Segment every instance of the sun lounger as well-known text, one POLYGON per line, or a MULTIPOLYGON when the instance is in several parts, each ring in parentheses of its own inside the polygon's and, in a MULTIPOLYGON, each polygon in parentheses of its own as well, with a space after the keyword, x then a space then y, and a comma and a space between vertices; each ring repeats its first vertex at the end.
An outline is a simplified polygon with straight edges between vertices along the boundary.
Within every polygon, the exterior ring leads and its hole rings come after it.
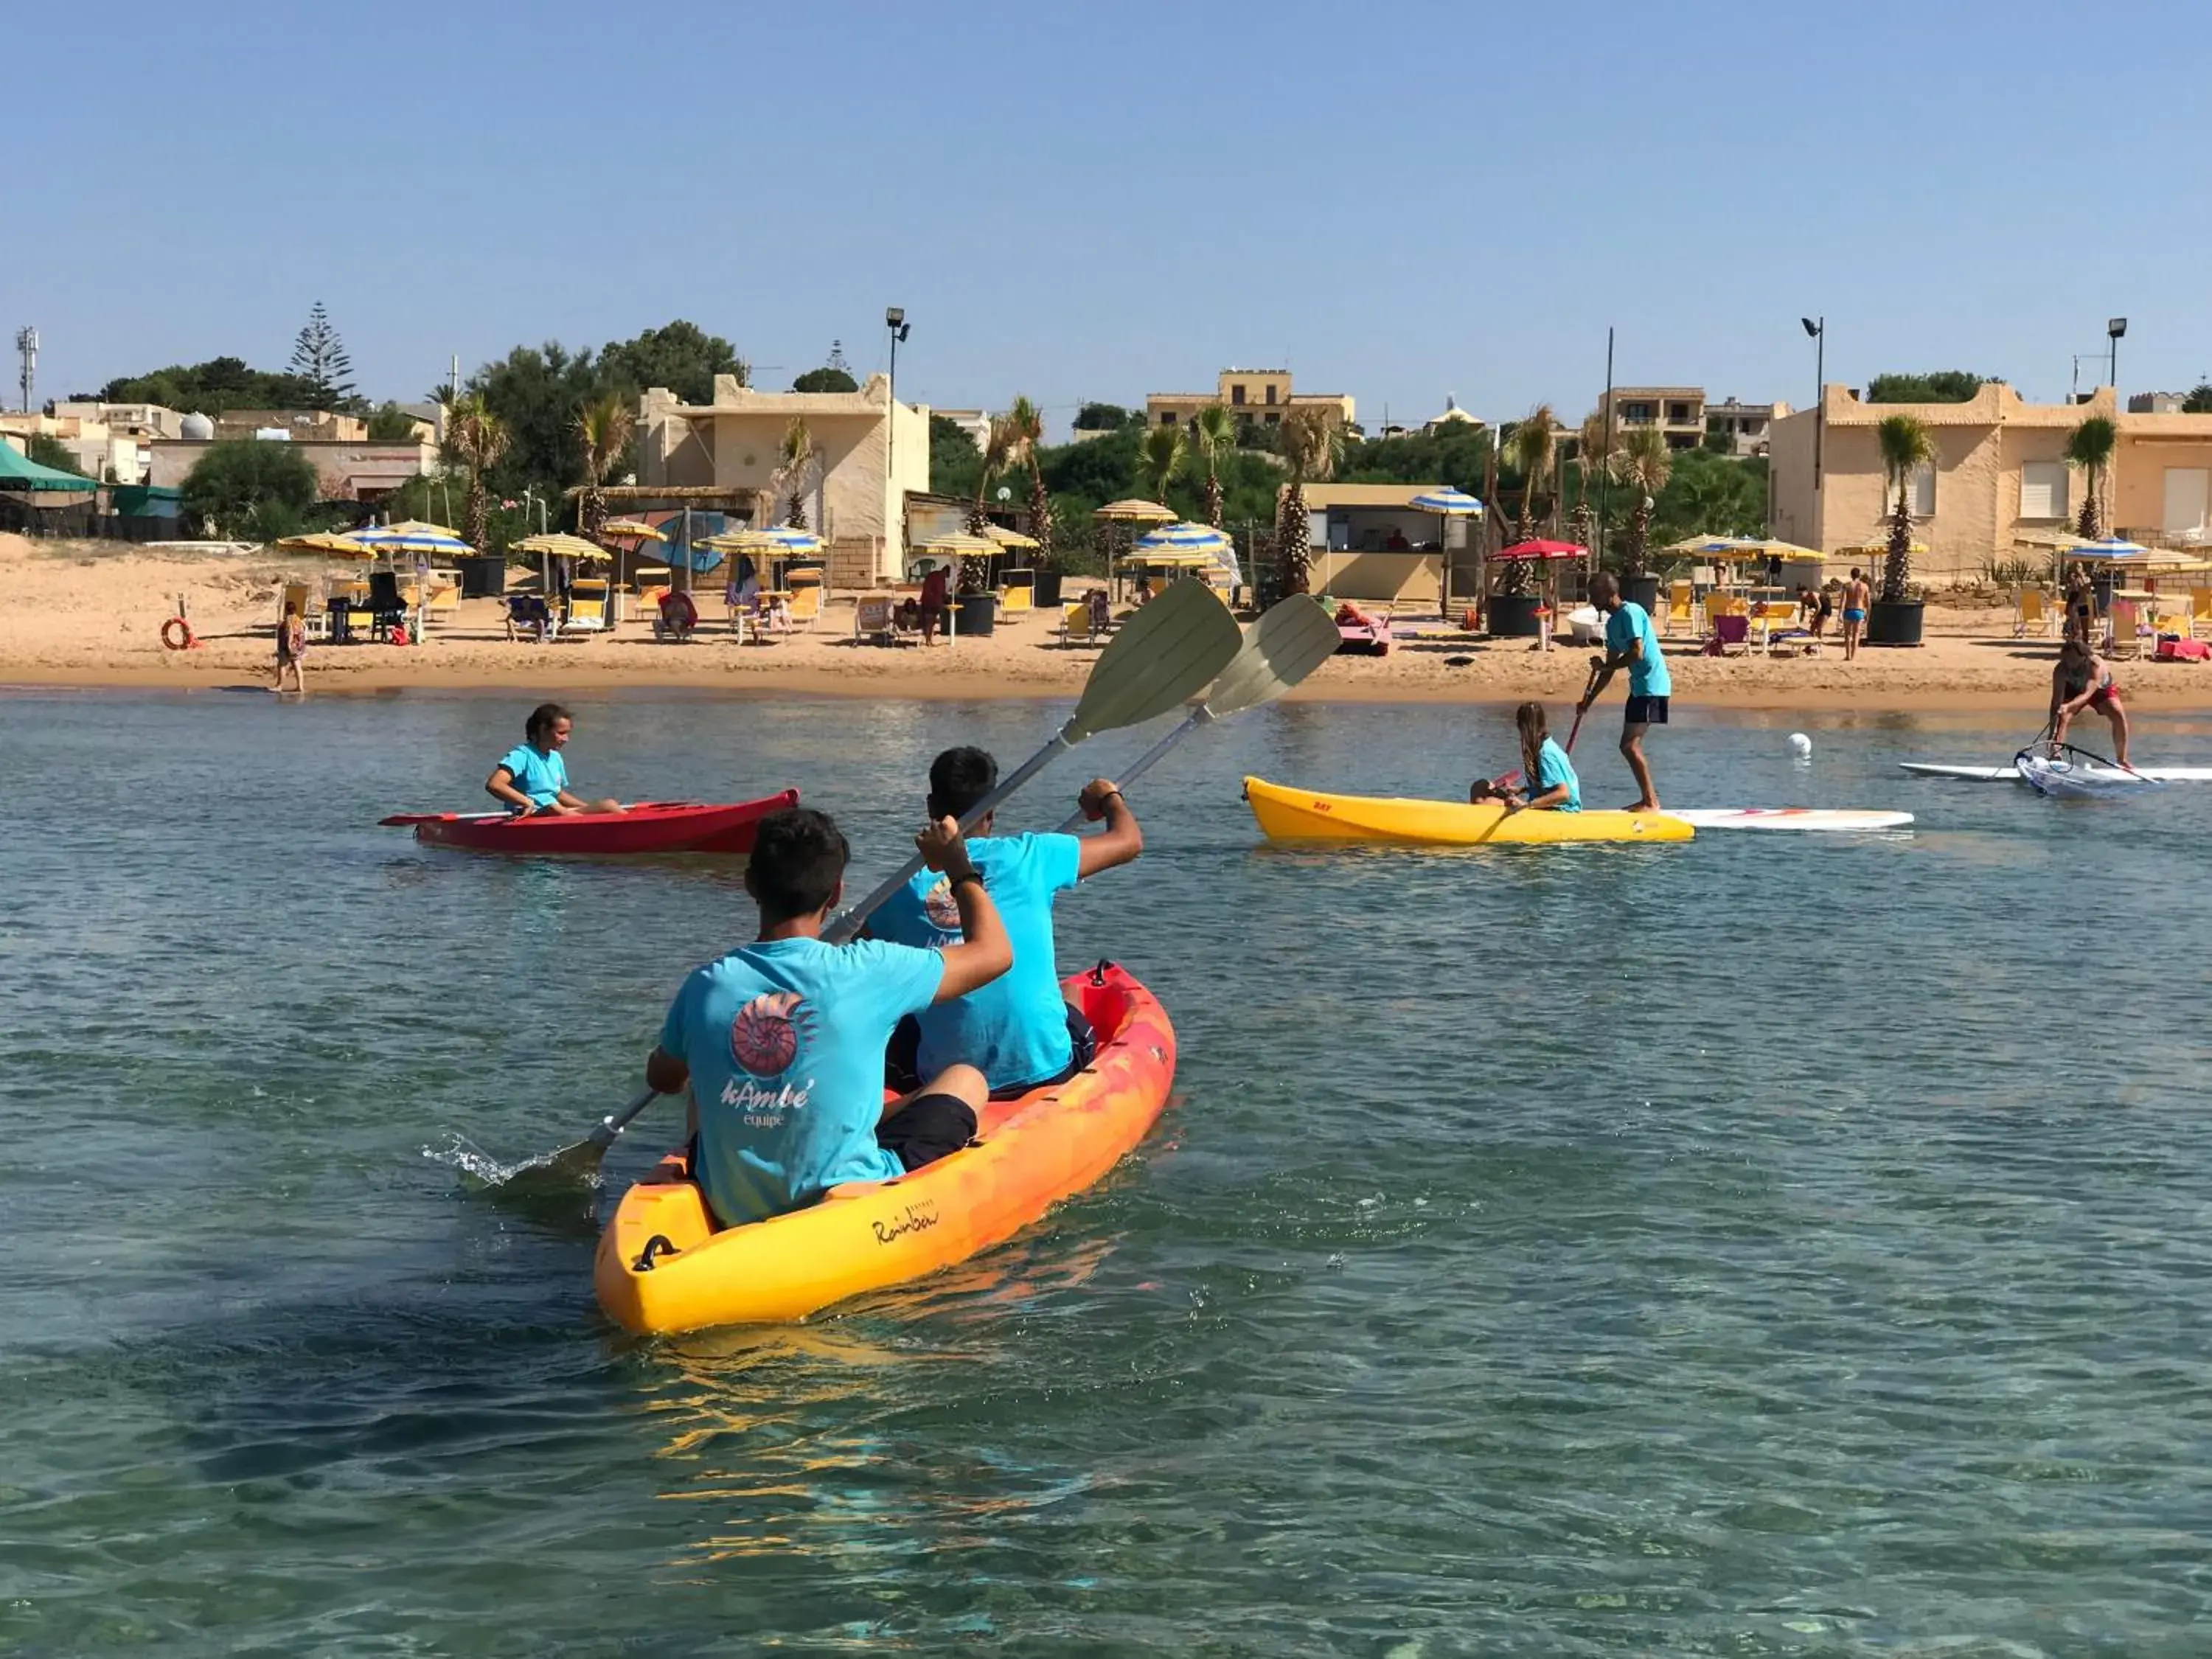
POLYGON ((810 579, 805 573, 794 573, 790 579, 792 585, 792 596, 788 608, 789 621, 795 626, 811 631, 820 616, 824 586, 818 577, 810 579))
POLYGON ((600 578, 580 578, 572 581, 568 599, 568 611, 562 629, 565 633, 574 634, 605 632, 609 629, 610 583, 600 578))
POLYGON ((2212 629, 2212 589, 2199 588, 2191 590, 2191 614, 2192 631, 2212 629))
POLYGON ((856 601, 854 630, 855 641, 870 641, 878 644, 895 646, 909 641, 919 642, 919 629, 908 629, 900 623, 900 599, 892 594, 864 595, 856 601))
POLYGON ((2056 617, 2041 588, 2024 586, 2016 592, 2016 617, 2013 637, 2026 638, 2032 633, 2046 636, 2051 631, 2056 617))
POLYGON ((1694 631, 1693 614, 1694 611, 1693 586, 1690 581, 1676 581, 1669 586, 1663 631, 1669 635, 1676 632, 1678 626, 1684 632, 1694 631))
POLYGON ((550 640, 558 632, 544 596, 533 593, 519 593, 507 596, 506 633, 510 641, 517 637, 518 629, 527 630, 540 642, 550 640))
POLYGON ((1703 654, 1719 656, 1749 653, 1750 620, 1747 614, 1730 611, 1711 617, 1712 631, 1703 647, 1703 654))

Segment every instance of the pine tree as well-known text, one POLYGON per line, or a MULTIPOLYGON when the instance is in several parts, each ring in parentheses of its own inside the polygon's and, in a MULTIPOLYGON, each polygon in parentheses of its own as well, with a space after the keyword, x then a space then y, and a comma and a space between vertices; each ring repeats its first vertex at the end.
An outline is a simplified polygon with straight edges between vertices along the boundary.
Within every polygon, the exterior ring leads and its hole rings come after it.
POLYGON ((307 383, 318 407, 329 409, 354 396, 350 362, 340 336, 330 320, 323 303, 319 301, 313 307, 308 321, 298 333, 289 366, 291 372, 307 383))

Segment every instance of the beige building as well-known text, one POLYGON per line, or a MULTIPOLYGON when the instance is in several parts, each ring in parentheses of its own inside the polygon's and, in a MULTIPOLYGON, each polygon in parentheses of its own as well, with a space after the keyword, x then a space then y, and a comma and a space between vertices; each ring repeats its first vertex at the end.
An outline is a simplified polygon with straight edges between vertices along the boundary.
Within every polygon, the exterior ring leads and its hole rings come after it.
POLYGON ((89 401, 59 401, 50 406, 52 413, 0 414, 0 432, 15 440, 17 449, 26 448, 33 434, 51 438, 72 453, 76 471, 104 482, 133 485, 148 480, 153 441, 180 436, 184 417, 177 411, 153 404, 104 404, 89 401))
POLYGON ((1262 425, 1277 425, 1292 407, 1318 408, 1335 426, 1351 428, 1356 418, 1354 398, 1347 394, 1295 393, 1290 371, 1231 368, 1220 371, 1216 389, 1210 392, 1163 392, 1148 394, 1145 408, 1147 426, 1191 425, 1200 410, 1218 401, 1239 416, 1262 425))
MULTIPOLYGON (((372 502, 382 500, 412 477, 434 474, 439 468, 439 448, 428 441, 374 445, 369 442, 280 438, 264 441, 287 443, 307 457, 317 471, 320 500, 372 502)), ((157 441, 149 445, 150 460, 145 482, 159 487, 180 488, 198 461, 217 441, 235 441, 211 437, 157 441)))
MULTIPOLYGON (((1623 386, 1613 388, 1610 396, 1615 434, 1623 434, 1642 427, 1656 427, 1663 433, 1669 449, 1680 450, 1699 447, 1705 436, 1705 401, 1703 388, 1692 386, 1623 386)), ((1601 394, 1595 409, 1601 419, 1607 410, 1607 395, 1601 394)))
POLYGON ((1726 441, 1725 453, 1740 459, 1768 454, 1775 422, 1790 415, 1790 405, 1783 402, 1745 404, 1732 397, 1725 400, 1705 404, 1705 427, 1708 441, 1717 437, 1726 441))
POLYGON ((1314 591, 1348 599, 1435 605, 1440 599, 1443 560, 1449 550, 1456 570, 1464 562, 1478 520, 1447 517, 1412 506, 1414 497, 1444 488, 1441 483, 1330 483, 1307 484, 1303 492, 1309 520, 1314 591))
POLYGON ((1918 576, 1935 584, 1979 580, 1990 562, 2034 556, 2021 534, 2067 530, 2078 517, 2084 480, 2063 458, 2069 435, 2089 415, 2114 418, 2120 436, 2106 491, 2106 523, 2115 532, 2149 545, 2199 540, 2212 528, 2212 415, 2117 413, 2109 386, 2079 404, 2030 404, 2008 386, 1991 381, 1967 403, 1923 404, 1867 404, 1844 386, 1825 386, 1822 404, 1778 422, 1772 445, 1773 535, 1827 552, 1883 541, 1893 502, 1880 457, 1877 426, 1890 414, 1914 415, 1932 428, 1938 458, 1912 481, 1910 507, 1917 538, 1929 551, 1914 561, 1918 576), (1821 454, 1818 486, 1813 475, 1816 441, 1821 454))
POLYGON ((751 512, 756 524, 778 521, 787 500, 777 476, 780 447, 793 418, 805 419, 818 459, 808 508, 811 526, 830 544, 832 585, 850 588, 900 578, 904 562, 902 501, 906 492, 929 489, 929 407, 895 403, 886 376, 874 374, 857 392, 770 392, 739 386, 732 375, 717 375, 711 404, 684 405, 665 387, 648 390, 641 402, 639 498, 667 489, 672 499, 704 499, 707 493, 751 512))

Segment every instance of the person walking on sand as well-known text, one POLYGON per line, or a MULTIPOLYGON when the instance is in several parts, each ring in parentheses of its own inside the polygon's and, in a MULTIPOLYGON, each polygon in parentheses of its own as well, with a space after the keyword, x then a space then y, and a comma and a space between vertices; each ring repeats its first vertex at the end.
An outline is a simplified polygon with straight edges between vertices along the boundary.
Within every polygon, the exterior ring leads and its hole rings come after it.
POLYGON ((2067 611, 2066 636, 2093 646, 2096 612, 2095 590, 2085 568, 2079 562, 2072 567, 2067 585, 2067 611))
POLYGON ((1671 679, 1650 616, 1641 605, 1623 599, 1615 576, 1601 571, 1590 580, 1589 599, 1605 617, 1606 656, 1592 658, 1593 679, 1577 707, 1586 712, 1621 666, 1629 670, 1629 690, 1620 748, 1639 786, 1639 798, 1627 811, 1656 814, 1662 810, 1649 763, 1643 751, 1643 739, 1649 725, 1668 723, 1671 679))
POLYGON ((296 695, 305 697, 303 664, 307 647, 306 624, 298 602, 289 602, 276 630, 276 665, 273 690, 280 696, 284 692, 287 673, 290 675, 296 695))
POLYGON ((1842 634, 1845 661, 1854 660, 1863 636, 1870 602, 1870 587, 1859 568, 1853 567, 1844 589, 1842 634))

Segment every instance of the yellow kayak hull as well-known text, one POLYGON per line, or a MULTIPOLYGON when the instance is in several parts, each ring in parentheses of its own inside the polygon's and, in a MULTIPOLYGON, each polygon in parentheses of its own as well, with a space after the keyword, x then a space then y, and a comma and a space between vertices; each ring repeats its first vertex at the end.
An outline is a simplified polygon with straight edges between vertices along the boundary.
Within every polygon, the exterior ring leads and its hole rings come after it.
POLYGON ((1509 812, 1500 805, 1335 794, 1285 787, 1247 776, 1243 791, 1260 829, 1270 840, 1278 842, 1445 846, 1595 842, 1682 842, 1694 838, 1692 825, 1663 814, 1635 814, 1615 811, 1509 812))
POLYGON ((1166 1103, 1173 1080, 1176 1039, 1164 1008, 1139 982, 1117 966, 1104 964, 1063 981, 1064 994, 1083 1008, 1099 1039, 1096 1060, 1070 1080, 986 1107, 971 1146, 897 1179, 836 1188, 811 1206, 753 1224, 719 1231, 677 1153, 656 1176, 630 1187, 601 1237, 595 1263, 595 1292, 608 1316, 638 1334, 678 1333, 724 1325, 793 1322, 852 1296, 908 1282, 963 1261, 1036 1221, 1054 1204, 1092 1186, 1141 1140, 1166 1103))

